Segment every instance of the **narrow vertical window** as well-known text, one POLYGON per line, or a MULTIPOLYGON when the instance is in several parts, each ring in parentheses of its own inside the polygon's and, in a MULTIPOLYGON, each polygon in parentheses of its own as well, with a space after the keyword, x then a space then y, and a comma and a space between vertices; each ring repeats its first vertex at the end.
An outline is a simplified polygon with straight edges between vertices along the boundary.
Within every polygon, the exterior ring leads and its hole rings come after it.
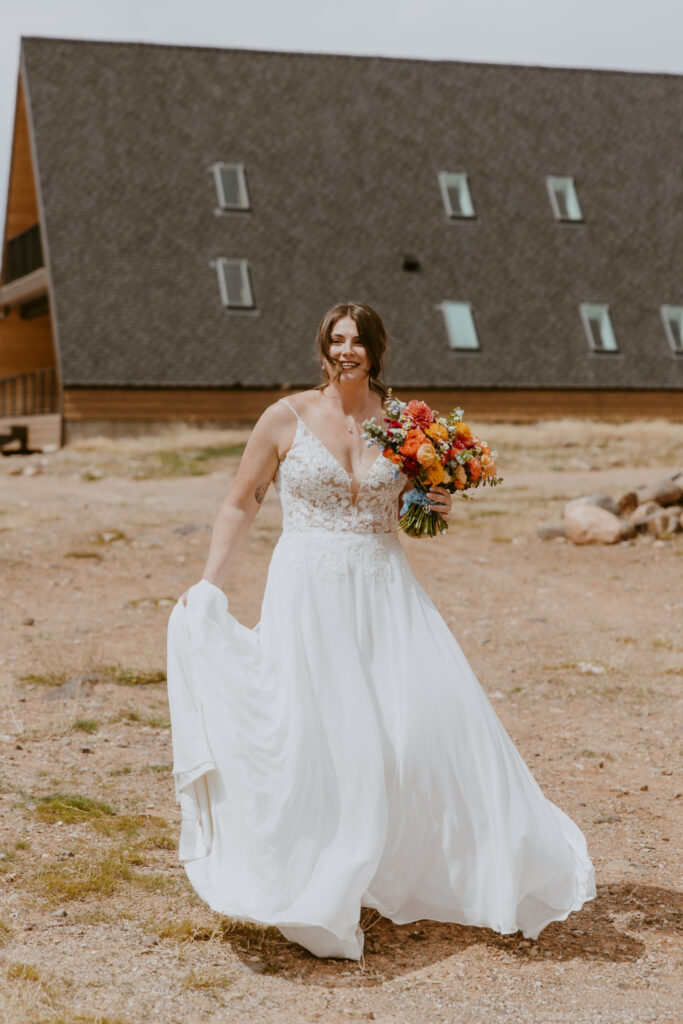
POLYGON ((439 175, 439 181, 444 205, 447 216, 451 218, 473 218, 475 214, 466 173, 462 172, 448 172, 442 171, 439 175))
POLYGON ((479 343, 470 305, 466 302, 452 301, 444 301, 440 307, 443 314, 450 347, 457 350, 474 350, 479 349, 479 343))
POLYGON ((614 333, 607 305, 599 304, 582 304, 580 308, 582 318, 590 347, 597 352, 611 352, 618 351, 618 346, 614 333))
POLYGON ((244 165, 236 163, 216 163, 211 167, 214 177, 219 210, 249 209, 250 205, 246 182, 244 165))
POLYGON ((224 307, 229 308, 253 308, 254 304, 248 260, 242 259, 230 259, 221 257, 216 260, 216 266, 221 300, 224 307))
POLYGON ((673 353, 677 355, 683 355, 683 306, 676 306, 664 305, 660 308, 668 341, 673 353))
POLYGON ((569 176, 547 176, 546 181, 553 212, 556 219, 562 221, 582 221, 583 217, 579 203, 573 178, 569 176))

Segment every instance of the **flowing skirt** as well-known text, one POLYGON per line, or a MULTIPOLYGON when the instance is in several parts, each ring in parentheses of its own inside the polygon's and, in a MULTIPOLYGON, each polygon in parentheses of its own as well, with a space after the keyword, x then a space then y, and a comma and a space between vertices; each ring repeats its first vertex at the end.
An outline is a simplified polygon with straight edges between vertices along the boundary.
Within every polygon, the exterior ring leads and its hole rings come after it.
POLYGON ((270 563, 259 625, 250 631, 230 614, 225 593, 205 580, 190 589, 186 607, 178 601, 168 623, 168 676, 176 789, 182 814, 179 854, 193 888, 214 910, 238 919, 273 925, 318 956, 361 958, 364 941, 359 922, 361 906, 373 907, 398 925, 422 919, 456 922, 535 938, 550 921, 563 920, 595 895, 594 871, 582 831, 562 810, 547 800, 501 723, 451 631, 411 571, 396 535, 312 532, 281 534, 270 563))

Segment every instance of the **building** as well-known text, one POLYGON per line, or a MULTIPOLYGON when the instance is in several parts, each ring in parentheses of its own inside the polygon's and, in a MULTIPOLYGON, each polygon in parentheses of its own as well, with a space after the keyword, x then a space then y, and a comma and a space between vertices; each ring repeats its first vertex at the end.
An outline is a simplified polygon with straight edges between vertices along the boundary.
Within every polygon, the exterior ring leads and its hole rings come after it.
POLYGON ((470 414, 489 417, 683 415, 683 179, 680 174, 679 131, 683 113, 683 77, 669 75, 25 38, 21 52, 0 291, 0 422, 55 423, 67 438, 77 432, 176 418, 226 423, 253 420, 275 396, 318 382, 312 343, 319 318, 328 307, 347 298, 368 302, 383 314, 393 339, 387 379, 401 395, 423 394, 444 410, 457 402, 470 414))

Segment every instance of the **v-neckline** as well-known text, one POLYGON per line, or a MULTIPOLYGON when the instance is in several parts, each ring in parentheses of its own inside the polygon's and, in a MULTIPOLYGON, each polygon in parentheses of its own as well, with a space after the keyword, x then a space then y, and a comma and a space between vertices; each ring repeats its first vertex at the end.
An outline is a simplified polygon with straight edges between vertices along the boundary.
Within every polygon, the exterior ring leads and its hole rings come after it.
POLYGON ((355 479, 344 467, 338 459, 322 441, 318 437, 298 414, 295 413, 299 424, 308 432, 313 439, 328 455, 336 465, 340 468, 347 478, 353 504, 359 496, 364 484, 381 458, 381 453, 378 454, 373 462, 358 483, 358 489, 354 492, 352 484, 355 479))

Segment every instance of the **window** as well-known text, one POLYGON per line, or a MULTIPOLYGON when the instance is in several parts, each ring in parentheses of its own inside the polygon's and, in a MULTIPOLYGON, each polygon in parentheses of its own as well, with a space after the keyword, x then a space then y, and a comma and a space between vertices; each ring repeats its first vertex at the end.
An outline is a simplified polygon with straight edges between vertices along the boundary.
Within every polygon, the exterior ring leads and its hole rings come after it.
POLYGON ((583 217, 579 204, 573 177, 548 176, 546 180, 553 212, 556 219, 562 221, 582 221, 583 217))
POLYGON ((674 354, 683 355, 683 306, 673 306, 665 305, 661 307, 661 312, 668 341, 674 354))
POLYGON ((440 172, 439 179, 444 205, 448 218, 474 218, 474 209, 468 185, 466 173, 440 172))
POLYGON ((441 308, 446 325, 450 348, 460 350, 479 350, 479 344, 471 310, 470 304, 465 302, 446 301, 441 304, 441 308))
POLYGON ((231 259, 220 257, 215 262, 217 272, 221 299, 223 306, 227 308, 253 308, 254 304, 251 286, 248 261, 244 259, 231 259))
POLYGON ((592 350, 596 352, 609 352, 618 351, 618 347, 611 323, 608 306, 599 304, 582 304, 580 308, 585 330, 592 350))
POLYGON ((251 209, 247 190, 245 173, 243 164, 217 163, 212 166, 216 189, 219 210, 251 209))

